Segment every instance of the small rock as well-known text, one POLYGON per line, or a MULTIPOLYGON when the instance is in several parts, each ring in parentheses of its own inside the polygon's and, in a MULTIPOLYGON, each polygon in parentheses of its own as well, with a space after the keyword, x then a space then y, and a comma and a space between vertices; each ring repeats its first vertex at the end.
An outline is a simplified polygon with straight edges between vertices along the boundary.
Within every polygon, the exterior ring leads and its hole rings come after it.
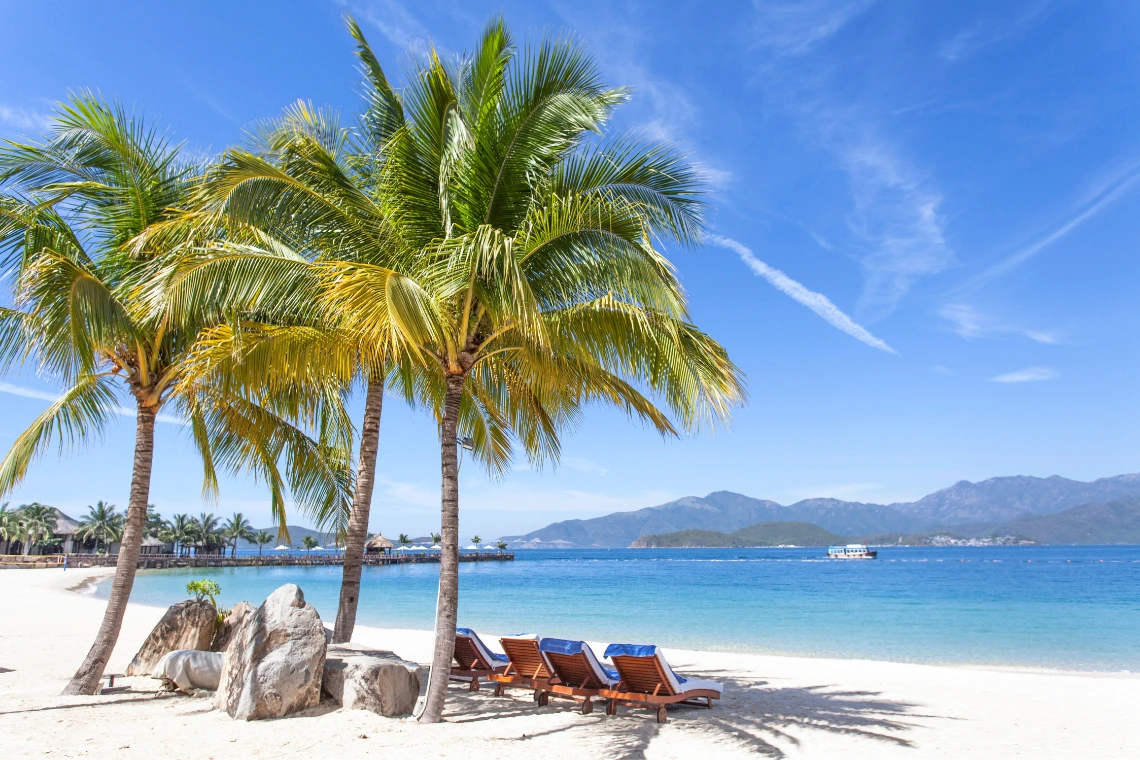
POLYGON ((418 664, 404 660, 389 651, 371 649, 360 644, 344 643, 329 646, 325 662, 322 686, 323 691, 346 709, 368 710, 389 717, 411 714, 419 695, 422 670, 418 664))

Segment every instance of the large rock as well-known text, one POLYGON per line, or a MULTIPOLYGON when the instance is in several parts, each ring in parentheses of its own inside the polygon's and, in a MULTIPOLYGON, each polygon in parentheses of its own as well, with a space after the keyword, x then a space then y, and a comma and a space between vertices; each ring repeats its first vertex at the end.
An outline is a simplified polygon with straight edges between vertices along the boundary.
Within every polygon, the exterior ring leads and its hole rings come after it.
POLYGON ((126 669, 126 676, 149 675, 162 657, 170 652, 178 650, 209 650, 217 628, 217 613, 215 607, 207 600, 185 600, 171 606, 149 635, 126 669))
POLYGON ((235 605, 227 615, 217 630, 211 648, 214 652, 225 652, 233 638, 243 619, 248 615, 255 612, 255 608, 250 603, 242 601, 235 605))
POLYGON ((322 690, 346 709, 369 710, 384 716, 399 716, 411 713, 419 695, 422 671, 418 664, 401 659, 392 652, 372 649, 359 644, 346 643, 330 645, 325 661, 322 690))
POLYGON ((252 720, 282 717, 318 704, 327 644, 323 625, 315 609, 305 602, 303 592, 295 584, 286 584, 273 592, 257 610, 244 616, 228 646, 215 704, 235 719, 252 720))

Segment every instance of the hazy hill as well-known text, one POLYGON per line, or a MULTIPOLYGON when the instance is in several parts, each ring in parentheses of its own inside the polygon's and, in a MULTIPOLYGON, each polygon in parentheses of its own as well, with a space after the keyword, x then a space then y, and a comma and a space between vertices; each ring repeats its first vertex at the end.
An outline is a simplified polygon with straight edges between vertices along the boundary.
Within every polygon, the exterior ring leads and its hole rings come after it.
POLYGON ((816 525, 804 522, 764 522, 729 533, 704 530, 688 530, 666 534, 644 536, 632 542, 631 548, 679 548, 702 547, 730 547, 735 548, 790 545, 805 546, 823 546, 846 542, 843 538, 816 525))
POLYGON ((523 536, 506 537, 514 548, 529 546, 626 547, 642 536, 659 535, 688 530, 702 530, 729 533, 754 524, 768 522, 806 522, 840 535, 919 534, 937 527, 977 527, 1004 524, 1022 515, 1052 514, 1082 504, 1105 503, 1128 496, 1140 496, 1140 474, 1128 474, 1085 483, 1056 476, 1041 478, 1022 476, 994 478, 978 483, 963 481, 913 502, 882 505, 823 498, 807 499, 787 506, 726 491, 713 492, 704 497, 688 496, 663 505, 589 519, 558 522, 523 536))
POLYGON ((1102 504, 1092 504, 1071 508, 1056 514, 1023 516, 1007 523, 999 528, 1003 533, 1031 538, 1041 543, 1058 544, 1140 544, 1140 497, 1133 496, 1102 504))

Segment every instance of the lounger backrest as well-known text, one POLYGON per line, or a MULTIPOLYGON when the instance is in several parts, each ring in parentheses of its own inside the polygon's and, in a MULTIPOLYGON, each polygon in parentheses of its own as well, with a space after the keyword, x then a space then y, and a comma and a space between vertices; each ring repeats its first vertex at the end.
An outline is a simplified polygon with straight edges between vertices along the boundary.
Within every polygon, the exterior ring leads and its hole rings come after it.
POLYGON ((613 678, 605 672, 589 647, 585 642, 545 638, 539 643, 540 649, 550 663, 555 673, 564 684, 580 689, 600 689, 616 685, 613 678))
POLYGON ((605 657, 610 658, 622 678, 622 687, 628 691, 669 696, 680 694, 680 685, 668 664, 655 645, 612 645, 606 649, 605 657))
POLYGON ((511 672, 515 675, 528 678, 549 679, 553 675, 546 659, 540 650, 537 639, 533 637, 502 637, 500 643, 511 664, 511 672))
POLYGON ((493 669, 480 652, 470 637, 461 634, 457 634, 454 647, 454 658, 461 669, 468 670, 474 670, 493 669))

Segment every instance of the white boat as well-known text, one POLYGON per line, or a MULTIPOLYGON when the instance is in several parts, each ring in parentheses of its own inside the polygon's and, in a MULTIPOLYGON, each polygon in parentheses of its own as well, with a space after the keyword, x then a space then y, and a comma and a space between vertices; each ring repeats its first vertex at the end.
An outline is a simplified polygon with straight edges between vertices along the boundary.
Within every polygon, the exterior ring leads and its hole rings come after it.
POLYGON ((845 546, 832 546, 828 548, 828 557, 840 559, 873 559, 877 557, 877 551, 868 549, 867 545, 857 544, 849 544, 845 546))

